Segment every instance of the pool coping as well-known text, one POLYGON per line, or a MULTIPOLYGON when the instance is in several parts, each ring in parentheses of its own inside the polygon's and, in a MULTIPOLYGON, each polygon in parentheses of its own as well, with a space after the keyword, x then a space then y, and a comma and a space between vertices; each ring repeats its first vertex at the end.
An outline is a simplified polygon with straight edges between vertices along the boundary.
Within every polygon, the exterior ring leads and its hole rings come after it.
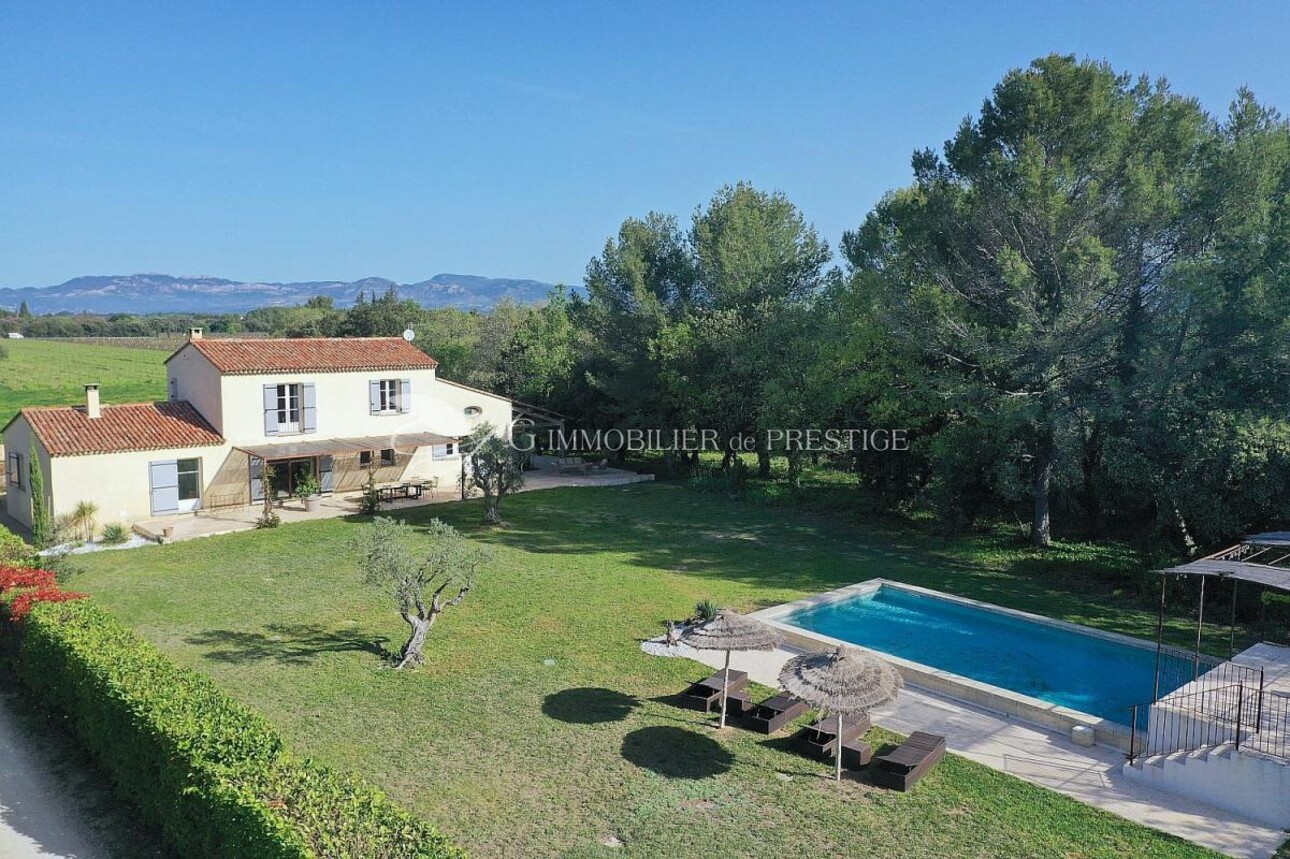
POLYGON ((749 615, 776 628, 790 644, 809 650, 831 649, 840 645, 852 646, 881 658, 894 665, 908 684, 1068 734, 1078 725, 1092 729, 1095 742, 1128 752, 1131 736, 1129 726, 899 657, 786 623, 782 619, 797 612, 873 592, 882 587, 888 587, 977 608, 1048 626, 1148 650, 1155 650, 1154 643, 1120 634, 1092 628, 1052 618, 883 578, 875 578, 754 612, 749 615))

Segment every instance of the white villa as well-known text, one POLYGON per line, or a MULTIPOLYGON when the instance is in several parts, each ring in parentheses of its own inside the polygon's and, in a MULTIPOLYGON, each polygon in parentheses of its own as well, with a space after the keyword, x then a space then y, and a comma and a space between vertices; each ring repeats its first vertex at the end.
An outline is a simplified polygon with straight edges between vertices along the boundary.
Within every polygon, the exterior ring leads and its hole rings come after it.
POLYGON ((87 384, 84 405, 24 408, 4 428, 8 515, 30 528, 32 521, 29 458, 33 442, 54 516, 66 514, 84 500, 96 504, 101 518, 126 524, 205 509, 243 506, 263 500, 265 491, 289 495, 308 473, 317 477, 325 494, 357 491, 374 471, 377 483, 437 481, 444 488, 456 487, 462 468, 457 442, 485 421, 506 433, 512 421, 512 403, 504 398, 437 378, 435 360, 402 338, 203 339, 201 329, 193 329, 188 342, 166 359, 169 399, 165 403, 101 404, 97 385, 87 384), (264 464, 272 465, 272 486, 265 487, 264 464))

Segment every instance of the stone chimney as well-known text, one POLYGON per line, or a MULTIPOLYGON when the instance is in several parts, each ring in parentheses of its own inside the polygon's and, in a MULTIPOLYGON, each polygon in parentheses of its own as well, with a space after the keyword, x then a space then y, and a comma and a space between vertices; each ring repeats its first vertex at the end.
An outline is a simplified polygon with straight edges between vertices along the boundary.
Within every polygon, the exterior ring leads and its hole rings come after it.
POLYGON ((203 339, 203 328, 199 327, 191 327, 189 330, 189 341, 198 340, 203 339))
POLYGON ((101 412, 99 390, 99 385, 94 383, 85 385, 86 403, 86 414, 91 419, 97 419, 101 417, 101 412))

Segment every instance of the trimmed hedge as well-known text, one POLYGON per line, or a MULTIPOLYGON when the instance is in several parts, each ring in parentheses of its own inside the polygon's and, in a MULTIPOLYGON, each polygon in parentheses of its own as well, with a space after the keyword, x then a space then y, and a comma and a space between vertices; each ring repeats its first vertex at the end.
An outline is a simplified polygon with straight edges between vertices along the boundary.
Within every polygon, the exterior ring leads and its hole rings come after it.
POLYGON ((175 666, 152 646, 86 599, 78 602, 37 604, 26 619, 19 647, 19 673, 41 702, 66 720, 67 727, 111 776, 127 800, 160 829, 181 856, 226 859, 459 859, 465 855, 430 825, 403 810, 370 784, 292 755, 268 722, 228 696, 202 674, 175 666))

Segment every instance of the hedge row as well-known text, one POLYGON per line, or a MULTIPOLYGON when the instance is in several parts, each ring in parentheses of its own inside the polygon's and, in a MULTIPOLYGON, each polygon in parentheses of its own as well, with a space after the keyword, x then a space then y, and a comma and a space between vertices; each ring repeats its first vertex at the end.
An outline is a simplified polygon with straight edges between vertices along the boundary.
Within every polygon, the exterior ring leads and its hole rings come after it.
POLYGON ((233 700, 203 675, 174 665, 157 650, 88 601, 37 604, 26 619, 19 647, 19 672, 42 703, 65 719, 69 729, 112 777, 126 798, 160 829, 181 856, 226 859, 458 859, 465 855, 430 825, 409 814, 368 783, 290 754, 269 722, 233 700))

